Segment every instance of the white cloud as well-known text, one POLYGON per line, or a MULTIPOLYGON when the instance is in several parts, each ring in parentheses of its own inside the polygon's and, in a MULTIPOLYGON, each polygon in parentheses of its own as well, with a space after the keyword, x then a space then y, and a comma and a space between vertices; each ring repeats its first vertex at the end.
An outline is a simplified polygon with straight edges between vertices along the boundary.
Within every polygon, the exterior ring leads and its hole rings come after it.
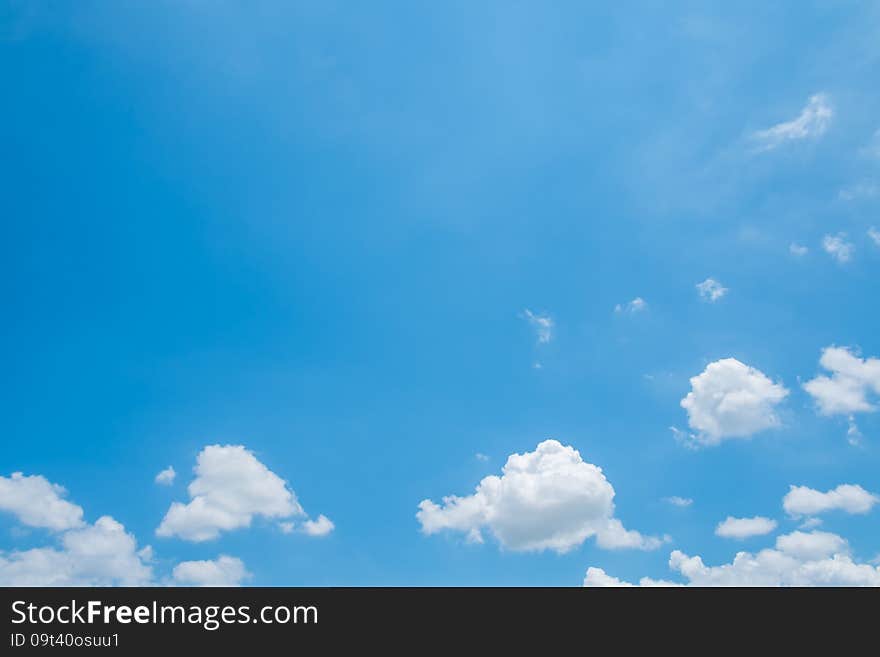
POLYGON ((808 533, 800 531, 795 531, 790 534, 779 536, 776 541, 776 549, 784 553, 805 560, 813 560, 822 559, 831 555, 841 553, 846 553, 848 549, 847 541, 838 535, 829 532, 815 531, 808 533))
POLYGON ((813 529, 822 525, 822 518, 812 517, 807 519, 799 525, 799 529, 813 529))
POLYGON ((791 243, 789 247, 789 253, 797 257, 802 257, 808 254, 809 250, 808 247, 795 243, 791 243))
POLYGON ((693 499, 676 496, 671 496, 663 499, 665 501, 673 506, 682 507, 690 507, 693 503, 693 499))
POLYGON ((600 588, 609 587, 632 587, 633 584, 607 574, 603 569, 594 567, 589 567, 586 572, 583 586, 588 587, 596 587, 600 588))
POLYGON ((551 341, 553 336, 554 323, 552 318, 548 315, 539 315, 534 313, 528 309, 523 310, 524 316, 536 332, 537 339, 538 343, 547 343, 551 341))
POLYGON ((628 548, 651 549, 659 547, 661 541, 626 529, 614 516, 614 490, 598 466, 583 461, 578 451, 555 440, 546 440, 538 445, 534 452, 510 455, 503 469, 502 476, 487 476, 479 484, 473 494, 465 497, 446 496, 439 505, 428 499, 421 501, 416 516, 424 533, 429 535, 445 530, 462 531, 470 542, 483 542, 482 529, 488 529, 504 548, 516 551, 538 551, 548 549, 564 553, 582 544, 587 538, 595 536, 599 546, 607 549, 628 548))
POLYGON ((44 528, 54 531, 62 531, 83 526, 83 508, 62 498, 67 494, 64 487, 51 483, 41 475, 24 476, 21 472, 14 472, 9 478, 0 476, 0 510, 13 513, 22 524, 32 527, 44 528))
POLYGON ((857 446, 861 444, 863 436, 852 414, 848 419, 847 440, 850 445, 857 446))
POLYGON ((850 415, 857 412, 873 412, 877 407, 867 399, 871 391, 880 395, 880 359, 874 358, 861 359, 846 348, 832 346, 824 349, 819 362, 822 367, 831 372, 831 376, 820 375, 804 384, 805 389, 817 403, 820 412, 824 415, 850 415))
POLYGON ((176 472, 172 466, 168 466, 167 468, 162 470, 156 475, 154 480, 157 484, 161 485, 170 486, 174 481, 176 477, 176 472))
POLYGON ((867 232, 868 237, 871 239, 876 246, 880 247, 880 230, 874 227, 870 227, 867 232))
POLYGON ((701 298, 706 301, 713 303, 722 298, 729 291, 723 285, 713 278, 708 278, 701 283, 695 284, 701 298))
POLYGON ((847 234, 842 232, 835 235, 824 235, 822 242, 822 248, 840 264, 844 264, 850 261, 854 253, 854 245, 846 240, 847 234))
POLYGON ((779 426, 780 422, 774 408, 786 398, 789 391, 780 384, 776 384, 760 371, 733 358, 727 358, 710 363, 702 373, 690 379, 692 389, 679 404, 687 411, 689 426, 698 433, 690 435, 691 442, 701 445, 716 445, 726 438, 746 438, 758 432, 779 426))
POLYGON ((795 516, 812 516, 829 511, 840 510, 850 514, 866 514, 880 501, 880 497, 866 490, 859 485, 843 484, 824 493, 820 491, 804 486, 791 486, 789 491, 783 499, 783 508, 789 514, 795 516))
POLYGON ((191 499, 187 504, 173 503, 156 531, 157 535, 165 537, 176 536, 188 541, 203 541, 216 538, 222 532, 250 526, 253 517, 286 518, 306 515, 293 491, 288 488, 286 482, 270 470, 242 445, 211 445, 205 447, 197 457, 196 477, 187 488, 191 499))
POLYGON ((815 138, 824 134, 830 124, 833 114, 828 95, 819 93, 810 97, 807 104, 802 110, 798 117, 790 121, 777 124, 769 128, 752 133, 752 139, 759 143, 759 151, 772 150, 785 143, 810 138, 815 138))
POLYGON ((327 535, 333 531, 335 527, 334 523, 330 519, 323 515, 319 515, 317 519, 313 520, 306 520, 303 524, 303 531, 310 536, 318 537, 322 537, 327 535))
POLYGON ((718 524, 715 530, 715 534, 720 537, 738 539, 743 539, 756 536, 765 535, 774 531, 777 525, 776 521, 765 517, 759 516, 748 518, 736 518, 728 516, 725 520, 718 524))
POLYGON ((125 531, 124 526, 109 516, 103 516, 92 525, 66 531, 61 537, 61 549, 46 547, 0 553, 0 586, 141 586, 151 583, 152 571, 148 563, 151 553, 149 549, 138 551, 135 538, 125 531))
POLYGON ((176 584, 187 586, 211 587, 220 586, 240 586, 243 581, 251 576, 241 559, 224 555, 214 560, 186 561, 178 564, 173 568, 172 577, 176 584))
MULTIPOLYGON (((837 535, 818 531, 807 533, 796 531, 777 538, 775 547, 762 550, 758 553, 738 552, 731 563, 715 566, 706 566, 701 557, 688 555, 678 550, 672 551, 668 566, 688 580, 686 585, 704 587, 715 586, 880 586, 880 568, 853 560, 846 540, 837 535)), ((585 586, 630 586, 631 584, 608 575, 602 569, 590 568, 584 581, 585 586)), ((645 586, 671 583, 642 578, 639 584, 645 586)))
MULTIPOLYGON (((613 587, 631 587, 636 586, 631 583, 609 575, 602 568, 588 567, 583 583, 584 587, 608 588, 613 587)), ((682 585, 673 582, 662 580, 656 580, 644 577, 640 579, 638 586, 643 587, 674 587, 682 585)))
POLYGON ((483 453, 478 452, 475 454, 475 458, 479 461, 484 462, 488 462, 489 460, 489 456, 483 453))
POLYGON ((617 304, 615 307, 615 313, 628 313, 633 314, 641 312, 645 310, 647 306, 646 302, 642 297, 637 297, 632 300, 624 304, 617 304))

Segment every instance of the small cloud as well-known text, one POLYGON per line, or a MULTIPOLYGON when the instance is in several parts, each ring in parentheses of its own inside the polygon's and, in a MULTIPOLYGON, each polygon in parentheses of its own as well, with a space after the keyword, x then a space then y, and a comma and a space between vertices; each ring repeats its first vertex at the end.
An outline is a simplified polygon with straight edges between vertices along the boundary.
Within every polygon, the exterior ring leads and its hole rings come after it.
POLYGON ((875 246, 880 247, 880 230, 874 227, 868 228, 867 234, 869 238, 875 245, 875 246))
POLYGON ((790 490, 783 499, 783 508, 790 516, 811 516, 830 511, 840 510, 850 514, 867 514, 880 500, 880 496, 870 492, 858 485, 848 484, 841 484, 834 489, 824 492, 804 486, 790 486, 790 490))
POLYGON ((712 278, 708 278, 702 282, 697 284, 696 287, 701 298, 706 301, 713 303, 725 296, 728 291, 720 282, 712 278))
POLYGON ((851 260, 854 252, 854 245, 846 240, 847 234, 842 232, 835 235, 827 235, 823 237, 822 244, 822 248, 839 263, 844 264, 851 260))
POLYGON ((547 343, 551 341, 553 336, 554 322, 552 318, 548 315, 541 315, 533 313, 530 309, 524 309, 523 315, 536 332, 538 343, 547 343))
POLYGON ((154 480, 156 484, 167 486, 170 486, 174 481, 176 477, 176 472, 172 466, 168 466, 167 468, 161 471, 156 475, 154 480))
POLYGON ((791 243, 789 247, 789 251, 791 255, 798 257, 802 257, 807 255, 809 251, 808 247, 795 243, 791 243))
POLYGON ((683 508, 691 506, 693 503, 693 499, 676 496, 665 497, 664 500, 665 502, 674 506, 683 508))
POLYGON ((479 452, 475 454, 475 457, 478 461, 485 462, 489 461, 489 456, 483 453, 479 452))
POLYGON ((615 307, 615 312, 619 314, 623 312, 633 314, 644 311, 646 309, 647 305, 646 301, 641 297, 637 297, 632 300, 624 304, 617 304, 615 307))
POLYGON ((861 444, 863 436, 858 426, 855 421, 853 416, 849 416, 847 434, 847 440, 850 445, 857 446, 861 444))
POLYGON ((715 534, 720 537, 738 539, 740 540, 755 536, 765 535, 773 531, 777 525, 776 521, 765 517, 759 516, 748 518, 736 518, 728 516, 725 520, 718 524, 715 530, 715 534))
POLYGON ((307 535, 315 537, 322 537, 328 535, 334 530, 335 526, 331 520, 322 514, 315 520, 306 520, 303 524, 303 530, 307 535))
POLYGON ((825 133, 833 116, 833 111, 828 96, 822 92, 809 97, 807 104, 796 118, 790 121, 779 123, 769 128, 752 133, 751 139, 758 143, 758 151, 768 151, 788 142, 798 141, 809 138, 817 138, 825 133))
POLYGON ((289 534, 293 532, 295 528, 295 523, 290 521, 287 521, 278 523, 278 526, 282 533, 289 534))

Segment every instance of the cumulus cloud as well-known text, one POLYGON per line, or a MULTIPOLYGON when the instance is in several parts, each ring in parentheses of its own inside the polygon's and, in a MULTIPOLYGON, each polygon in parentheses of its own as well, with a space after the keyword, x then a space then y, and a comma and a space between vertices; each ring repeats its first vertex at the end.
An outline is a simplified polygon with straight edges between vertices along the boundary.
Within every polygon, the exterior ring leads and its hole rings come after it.
POLYGON ((851 484, 843 484, 826 492, 822 492, 805 486, 791 486, 789 491, 783 499, 783 508, 789 514, 795 516, 812 516, 830 511, 839 510, 851 514, 866 514, 880 501, 880 497, 866 490, 860 486, 851 484))
POLYGON ((536 332, 537 339, 538 343, 547 343, 551 341, 553 336, 554 323, 552 318, 548 315, 541 315, 534 313, 528 309, 524 309, 523 315, 536 332))
POLYGON ((198 456, 194 471, 196 476, 187 489, 192 500, 185 504, 174 501, 156 531, 157 535, 164 537, 176 536, 189 541, 203 541, 216 538, 222 532, 248 527, 255 516, 273 519, 297 517, 306 515, 295 494, 280 477, 270 470, 242 445, 211 445, 205 447, 198 456))
POLYGON ((54 531, 62 531, 83 526, 83 508, 62 498, 67 494, 63 487, 49 482, 45 477, 38 475, 25 476, 22 472, 14 472, 9 478, 0 476, 0 510, 14 514, 21 523, 31 527, 44 528, 54 531))
POLYGON ((517 551, 532 551, 551 550, 564 553, 582 544, 586 539, 595 536, 599 546, 608 549, 628 548, 653 549, 662 544, 660 539, 646 537, 635 531, 625 529, 620 521, 614 517, 614 490, 599 467, 584 461, 578 451, 555 440, 546 440, 538 445, 534 452, 510 455, 499 476, 487 476, 478 485, 473 495, 444 497, 441 505, 427 499, 421 502, 416 516, 424 533, 429 535, 446 530, 463 532, 469 542, 483 542, 482 530, 489 530, 503 548, 517 551))
POLYGON ((159 472, 155 477, 154 481, 158 484, 167 486, 171 485, 174 481, 176 477, 176 472, 172 466, 168 466, 168 467, 159 472))
POLYGON ((696 433, 690 435, 690 440, 697 445, 716 445, 727 438, 747 438, 758 432, 779 426, 780 422, 775 411, 776 406, 785 399, 789 391, 780 384, 773 383, 764 373, 733 358, 727 358, 710 363, 702 373, 690 379, 691 390, 679 404, 687 411, 689 425, 696 433))
POLYGON ((60 548, 46 547, 0 553, 0 583, 4 586, 138 586, 149 584, 152 578, 152 569, 148 563, 150 552, 148 548, 138 551, 135 538, 125 530, 124 526, 109 516, 103 516, 92 525, 68 530, 60 536, 60 548))
POLYGON ((306 520, 303 524, 303 530, 305 534, 316 537, 322 537, 327 535, 333 531, 335 527, 334 523, 330 519, 323 515, 319 515, 317 519, 313 520, 306 520))
POLYGON ((836 235, 825 235, 822 240, 822 249, 840 264, 845 264, 851 260, 855 249, 854 245, 848 241, 846 233, 841 232, 836 235))
POLYGON ((240 586, 242 582, 251 576, 244 564, 239 558, 222 555, 215 560, 184 561, 176 565, 172 572, 172 578, 175 584, 186 586, 213 587, 230 586, 240 586))
MULTIPOLYGON (((759 586, 763 587, 790 586, 880 586, 880 568, 853 560, 846 540, 834 534, 818 531, 806 532, 797 531, 777 538, 774 548, 764 549, 757 553, 738 552, 731 563, 708 567, 699 556, 689 556, 677 549, 670 554, 669 567, 684 577, 688 586, 759 586)), ((584 586, 631 586, 632 584, 608 575, 602 569, 590 568, 584 581, 584 586)), ((655 580, 644 578, 638 584, 645 586, 658 585, 655 580)))
POLYGON ((760 516, 749 518, 737 518, 729 516, 726 519, 718 524, 715 530, 715 534, 720 537, 738 539, 742 540, 746 538, 768 534, 775 530, 777 523, 775 520, 760 516))
POLYGON ((682 507, 690 507, 693 503, 693 499, 676 496, 671 496, 663 499, 665 501, 673 506, 682 507))
POLYGON ((859 412, 873 412, 877 408, 868 399, 869 393, 880 394, 880 359, 874 358, 861 359, 847 348, 831 346, 824 349, 819 362, 822 368, 830 372, 832 376, 820 375, 804 384, 804 388, 813 398, 817 404, 820 413, 824 415, 849 415, 859 412))
POLYGON ((646 301, 641 297, 637 297, 632 300, 624 304, 617 304, 615 307, 615 312, 619 314, 624 313, 635 314, 643 311, 646 309, 647 305, 646 301))
POLYGON ((797 257, 801 257, 807 255, 809 251, 808 247, 795 243, 790 243, 789 250, 790 254, 797 257))
POLYGON ((785 143, 811 138, 817 138, 825 133, 833 117, 833 111, 828 96, 822 92, 809 97, 807 104, 795 119, 777 124, 769 128, 751 133, 752 140, 758 143, 758 151, 764 151, 772 150, 785 143))
POLYGON ((721 299, 729 291, 719 282, 712 278, 708 278, 695 286, 701 298, 706 301, 713 303, 721 299))

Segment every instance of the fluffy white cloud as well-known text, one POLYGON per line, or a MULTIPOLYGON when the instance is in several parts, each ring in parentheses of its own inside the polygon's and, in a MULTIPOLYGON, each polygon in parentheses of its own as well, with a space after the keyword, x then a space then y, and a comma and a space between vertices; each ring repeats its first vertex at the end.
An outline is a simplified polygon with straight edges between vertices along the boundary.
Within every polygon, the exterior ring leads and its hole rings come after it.
POLYGON ((695 286, 701 298, 706 301, 713 303, 725 296, 728 291, 720 282, 712 278, 708 278, 695 286))
POLYGON ((523 314, 536 333, 538 343, 547 343, 551 341, 553 336, 554 323, 552 318, 548 315, 541 315, 533 313, 530 309, 524 309, 523 314))
POLYGON ((760 516, 749 518, 736 518, 729 516, 726 519, 718 524, 715 530, 715 534, 720 537, 738 539, 743 539, 755 536, 765 535, 775 530, 777 524, 775 520, 760 516))
POLYGON ((156 484, 168 486, 172 484, 176 477, 176 472, 172 466, 169 466, 161 471, 156 475, 154 480, 156 484))
MULTIPOLYGON (((777 538, 775 548, 762 550, 756 554, 745 552, 738 552, 731 563, 708 567, 699 556, 690 556, 678 550, 671 552, 669 566, 685 578, 690 586, 880 586, 880 568, 852 560, 846 540, 837 535, 818 531, 807 533, 797 531, 777 538)), ((601 569, 590 568, 584 581, 584 586, 631 586, 631 584, 608 575, 601 569)), ((645 586, 670 583, 643 578, 639 584, 645 586)))
POLYGON ((643 311, 647 308, 647 303, 642 297, 637 297, 632 300, 624 304, 617 304, 615 307, 615 313, 627 313, 634 314, 643 311))
POLYGON ((795 531, 789 534, 777 537, 776 548, 783 553, 805 560, 819 560, 834 554, 848 552, 848 545, 846 540, 833 533, 818 531, 807 533, 800 531, 795 531))
POLYGON ((789 250, 790 254, 795 256, 800 257, 807 255, 809 251, 808 247, 795 243, 790 243, 789 250))
POLYGON ((663 499, 665 501, 673 506, 682 507, 690 507, 693 503, 693 499, 676 496, 671 496, 663 499))
POLYGON ((811 516, 830 511, 840 510, 850 514, 866 514, 880 501, 880 497, 866 490, 859 485, 843 484, 826 492, 822 492, 805 486, 790 486, 790 490, 783 499, 783 508, 789 514, 795 516, 811 516))
POLYGON ((283 480, 270 470, 242 445, 211 445, 205 447, 197 457, 196 476, 187 489, 192 500, 188 504, 173 503, 156 531, 157 535, 165 537, 176 536, 189 541, 203 541, 216 538, 222 532, 250 526, 253 517, 286 518, 306 515, 294 494, 283 480))
POLYGON ((702 445, 716 445, 726 438, 746 438, 758 432, 779 426, 780 422, 774 408, 788 396, 788 390, 780 384, 776 384, 760 371, 733 358, 727 358, 710 363, 702 373, 690 379, 692 389, 680 403, 687 412, 689 425, 696 433, 689 436, 694 443, 702 445))
POLYGON ((824 235, 822 242, 822 248, 839 263, 843 264, 849 262, 852 258, 855 248, 851 242, 847 241, 847 237, 845 233, 839 233, 836 235, 824 235))
POLYGON ((178 564, 173 568, 172 577, 176 584, 187 586, 211 587, 218 586, 240 586, 243 581, 251 576, 241 559, 224 555, 214 560, 186 561, 178 564))
POLYGON ((757 131, 752 134, 752 139, 759 144, 758 148, 762 151, 771 150, 787 142, 795 141, 818 137, 825 133, 833 117, 833 113, 828 96, 821 92, 810 97, 807 104, 796 118, 790 121, 780 123, 766 129, 757 131))
MULTIPOLYGON (((602 568, 592 567, 588 567, 583 583, 583 587, 609 588, 614 587, 632 587, 636 585, 609 575, 602 568)), ((682 585, 676 583, 664 580, 656 580, 644 577, 639 580, 638 586, 643 587, 676 587, 682 585)))
POLYGON ((583 461, 578 451, 555 440, 547 440, 539 444, 534 452, 510 455, 503 469, 502 476, 487 476, 479 483, 474 494, 464 497, 446 496, 439 505, 428 499, 422 501, 416 515, 423 532, 430 535, 445 530, 464 532, 470 542, 483 542, 482 529, 488 529, 504 548, 519 551, 536 551, 550 549, 562 553, 581 545, 588 537, 595 536, 599 546, 607 549, 626 548, 653 549, 662 544, 659 539, 641 536, 638 532, 626 530, 614 516, 614 490, 598 466, 583 461))
POLYGON ((326 536, 334 530, 335 526, 333 522, 330 519, 323 515, 319 515, 317 519, 313 520, 306 520, 303 524, 303 530, 307 535, 318 537, 326 536))
POLYGON ((13 513, 22 524, 32 527, 45 528, 54 531, 62 531, 78 527, 83 525, 83 508, 62 498, 67 494, 64 487, 51 483, 41 475, 24 476, 21 472, 14 472, 9 478, 0 476, 0 510, 13 513))
POLYGON ((848 415, 858 412, 871 412, 877 409, 868 399, 869 392, 880 394, 880 359, 874 358, 861 359, 846 348, 830 346, 824 349, 819 362, 822 367, 830 372, 832 376, 820 375, 804 384, 804 388, 815 400, 821 413, 825 415, 843 414, 848 415))
POLYGON ((148 564, 150 553, 148 547, 138 552, 135 538, 125 530, 124 526, 109 516, 103 516, 92 525, 66 531, 61 537, 61 549, 46 547, 0 554, 0 584, 7 586, 139 586, 149 584, 152 578, 152 570, 148 564))

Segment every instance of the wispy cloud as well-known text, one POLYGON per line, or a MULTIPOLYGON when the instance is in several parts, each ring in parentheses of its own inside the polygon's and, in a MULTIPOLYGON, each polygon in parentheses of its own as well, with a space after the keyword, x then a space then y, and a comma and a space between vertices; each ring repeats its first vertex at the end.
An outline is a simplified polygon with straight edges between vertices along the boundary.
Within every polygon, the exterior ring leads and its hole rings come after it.
POLYGON ((827 235, 823 237, 822 244, 822 248, 838 262, 842 264, 849 262, 852 258, 854 251, 854 245, 847 241, 847 234, 842 232, 835 235, 827 235))
POLYGON ((551 341, 553 336, 554 322, 552 318, 548 315, 541 315, 533 313, 530 309, 525 309, 522 314, 536 332, 538 343, 547 343, 551 341))
POLYGON ((802 257, 808 254, 809 250, 806 246, 795 243, 791 243, 789 247, 789 251, 791 255, 798 257, 802 257))
POLYGON ((643 311, 647 308, 647 303, 642 297, 637 297, 632 300, 624 304, 617 304, 615 307, 615 313, 629 313, 634 314, 643 311))
POLYGON ((833 111, 828 96, 823 93, 818 93, 810 97, 807 104, 796 118, 790 121, 779 123, 766 129, 755 131, 751 136, 752 140, 759 143, 758 151, 766 151, 774 149, 783 144, 789 142, 818 137, 825 133, 833 117, 833 111))
POLYGON ((725 287, 719 282, 712 278, 708 278, 702 282, 697 284, 696 287, 702 299, 713 303, 725 296, 729 289, 725 287))

